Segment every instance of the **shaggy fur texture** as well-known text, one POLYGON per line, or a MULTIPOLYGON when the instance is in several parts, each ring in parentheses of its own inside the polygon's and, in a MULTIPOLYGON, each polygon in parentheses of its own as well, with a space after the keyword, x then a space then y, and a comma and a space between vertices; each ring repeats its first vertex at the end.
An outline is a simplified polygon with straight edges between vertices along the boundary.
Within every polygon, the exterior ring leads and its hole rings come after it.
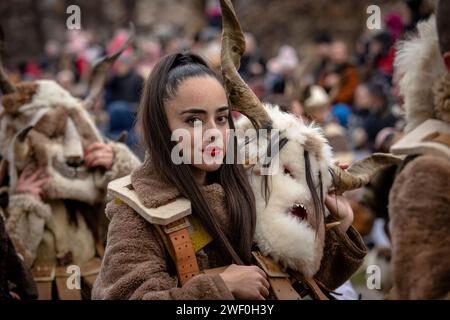
POLYGON ((12 195, 9 200, 8 211, 9 215, 6 226, 8 232, 18 252, 24 257, 25 263, 29 268, 31 266, 36 256, 38 247, 42 239, 45 223, 50 219, 51 213, 51 209, 49 205, 37 200, 33 195, 20 194, 16 195, 12 195))
POLYGON ((25 105, 31 102, 34 96, 38 90, 38 84, 33 82, 29 82, 27 83, 20 83, 16 85, 17 92, 12 93, 6 95, 2 97, 2 104, 4 107, 6 112, 10 114, 16 114, 21 106, 25 105))
POLYGON ((401 77, 400 86, 400 90, 405 99, 406 120, 407 124, 405 131, 409 132, 415 128, 424 121, 431 118, 438 118, 434 105, 433 84, 446 74, 446 69, 443 62, 440 51, 435 18, 433 17, 426 21, 418 24, 418 36, 399 43, 395 64, 401 77))
POLYGON ((38 254, 35 263, 38 265, 42 263, 52 263, 56 261, 64 261, 69 253, 72 259, 66 262, 81 265, 95 256, 96 252, 95 247, 95 241, 92 232, 88 227, 81 213, 77 212, 73 220, 70 219, 65 205, 63 201, 59 200, 50 202, 52 213, 51 217, 47 223, 45 232, 47 233, 40 245, 38 249, 38 254))
MULTIPOLYGON (((8 210, 10 214, 8 221, 8 227, 15 245, 25 258, 27 265, 67 260, 65 256, 70 255, 70 262, 81 264, 87 261, 95 255, 95 243, 92 228, 89 228, 81 213, 77 212, 71 217, 63 201, 71 200, 102 208, 107 184, 110 180, 129 174, 140 162, 124 144, 113 143, 115 154, 114 164, 110 170, 97 169, 88 171, 75 178, 66 177, 55 169, 54 158, 61 163, 66 163, 64 142, 68 117, 74 122, 82 144, 86 148, 94 142, 104 142, 90 116, 83 108, 82 103, 53 81, 37 81, 32 83, 21 84, 18 92, 4 97, 9 108, 2 120, 1 133, 3 150, 7 150, 15 133, 29 124, 31 119, 42 112, 44 107, 46 112, 29 133, 23 145, 28 147, 22 158, 16 159, 12 156, 7 159, 15 159, 10 162, 10 171, 21 171, 26 164, 45 167, 47 172, 53 178, 43 186, 47 203, 42 202, 30 196, 24 195, 12 196, 8 210)), ((18 152, 9 152, 10 155, 18 152)), ((15 180, 10 178, 11 183, 15 180)))
POLYGON ((441 77, 436 83, 434 87, 434 100, 436 116, 439 119, 450 124, 450 73, 448 73, 441 77))
POLYGON ((232 295, 219 275, 201 274, 192 278, 183 288, 174 288, 172 276, 176 274, 160 237, 152 225, 147 222, 129 207, 125 205, 117 205, 110 202, 107 207, 107 215, 111 220, 108 233, 107 246, 100 273, 94 285, 92 299, 150 299, 154 300, 183 299, 233 299, 232 295))
POLYGON ((53 80, 39 80, 32 83, 37 85, 37 89, 31 100, 27 103, 20 104, 20 112, 24 112, 28 110, 36 108, 40 108, 44 106, 51 107, 56 107, 62 105, 68 108, 79 108, 81 105, 81 101, 72 96, 72 95, 53 80))
MULTIPOLYGON (((394 286, 391 296, 397 299, 450 299, 450 192, 450 159, 445 156, 419 155, 414 160, 410 161, 396 178, 389 196, 390 231, 392 240, 392 263, 394 278, 394 286)), ((419 36, 401 43, 396 63, 403 78, 400 83, 401 90, 405 98, 405 108, 407 112, 407 133, 426 120, 434 118, 445 122, 450 125, 450 76, 445 67, 440 53, 435 18, 431 19, 418 25, 419 36)))
POLYGON ((179 195, 179 191, 168 183, 160 178, 158 173, 152 170, 151 159, 147 156, 142 166, 133 172, 131 176, 133 187, 141 202, 148 208, 155 208, 168 203, 179 195), (155 191, 157 192, 150 192, 155 191))
POLYGON ((39 132, 45 136, 50 137, 55 137, 64 135, 66 128, 66 121, 70 111, 62 106, 49 111, 45 114, 34 128, 34 130, 39 132))
MULTIPOLYGON (((333 228, 326 232, 324 248, 323 249, 323 258, 321 262, 320 268, 314 277, 328 288, 334 290, 346 282, 360 268, 367 253, 367 249, 360 234, 351 226, 346 233, 342 232, 339 228, 333 228)), ((327 219, 327 224, 335 221, 329 216, 327 219)))
POLYGON ((70 110, 70 114, 75 124, 80 135, 82 141, 83 147, 88 148, 92 143, 99 142, 103 142, 103 140, 100 135, 100 134, 94 124, 91 117, 84 109, 80 108, 74 108, 70 110))
POLYGON ((110 170, 107 170, 102 177, 97 176, 96 185, 100 188, 106 189, 108 183, 113 180, 124 176, 132 172, 136 168, 140 165, 140 161, 135 155, 131 153, 127 146, 122 143, 112 143, 115 155, 115 160, 113 165, 110 170))
POLYGON ((444 157, 424 155, 410 162, 398 176, 393 185, 390 195, 390 225, 393 253, 393 259, 394 285, 393 298, 400 299, 450 299, 450 171, 450 161, 444 157))
MULTIPOLYGON (((318 175, 320 171, 322 179, 322 193, 326 194, 331 184, 331 176, 327 168, 331 163, 331 149, 324 138, 321 129, 312 125, 308 126, 295 116, 281 111, 275 106, 266 105, 266 110, 273 122, 273 128, 279 130, 280 136, 285 137, 289 140, 273 160, 272 165, 273 170, 269 178, 271 194, 266 205, 262 188, 261 163, 256 164, 252 170, 248 170, 249 179, 256 199, 257 211, 257 222, 255 236, 255 240, 262 253, 271 257, 285 266, 301 272, 306 276, 312 277, 319 269, 323 253, 324 241, 324 230, 323 217, 319 217, 317 225, 311 194, 306 183, 305 160, 303 155, 305 150, 309 152, 314 185, 319 185, 318 175), (300 221, 289 213, 293 203, 300 203, 307 209, 308 215, 306 220, 300 221), (292 176, 284 173, 284 168, 289 168, 292 176), (290 236, 280 237, 281 234, 290 236)), ((252 149, 258 149, 259 159, 263 159, 267 149, 265 139, 253 140, 252 149)), ((249 119, 244 118, 236 124, 237 129, 246 130, 250 127, 249 119)))

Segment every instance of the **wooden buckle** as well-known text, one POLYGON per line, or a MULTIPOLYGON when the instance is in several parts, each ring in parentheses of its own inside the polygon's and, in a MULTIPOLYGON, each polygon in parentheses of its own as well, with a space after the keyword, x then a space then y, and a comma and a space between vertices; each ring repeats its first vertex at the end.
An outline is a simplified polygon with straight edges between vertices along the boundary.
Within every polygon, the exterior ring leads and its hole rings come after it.
POLYGON ((166 234, 170 234, 179 230, 188 228, 191 226, 188 219, 186 218, 182 218, 178 220, 163 226, 163 229, 166 234))

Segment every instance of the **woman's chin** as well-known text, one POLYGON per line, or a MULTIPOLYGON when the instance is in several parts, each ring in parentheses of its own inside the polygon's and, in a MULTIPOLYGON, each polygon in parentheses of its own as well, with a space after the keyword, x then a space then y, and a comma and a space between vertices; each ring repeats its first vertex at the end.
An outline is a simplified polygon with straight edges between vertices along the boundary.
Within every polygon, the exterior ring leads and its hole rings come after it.
POLYGON ((222 164, 220 163, 204 163, 202 164, 193 164, 192 166, 197 169, 203 171, 208 172, 212 172, 216 171, 220 168, 222 164))

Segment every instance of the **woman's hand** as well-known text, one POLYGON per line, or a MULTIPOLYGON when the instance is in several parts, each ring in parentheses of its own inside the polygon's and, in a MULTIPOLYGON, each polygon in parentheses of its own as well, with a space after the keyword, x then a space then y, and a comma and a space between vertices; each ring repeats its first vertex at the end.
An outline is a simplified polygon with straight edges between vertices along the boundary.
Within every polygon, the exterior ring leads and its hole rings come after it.
POLYGON ((110 170, 113 165, 114 161, 114 150, 111 144, 98 143, 94 143, 88 147, 88 148, 85 152, 85 159, 84 157, 85 165, 89 168, 91 168, 99 166, 103 167, 107 170, 110 170))
POLYGON ((20 175, 16 188, 15 193, 27 193, 32 195, 39 199, 40 199, 43 194, 42 189, 43 185, 50 179, 50 176, 46 175, 44 168, 40 168, 34 171, 30 165, 27 165, 24 169, 20 175))
POLYGON ((243 266, 232 264, 223 272, 219 274, 222 278, 230 291, 236 299, 247 300, 264 300, 269 294, 269 290, 270 286, 265 273, 263 270, 256 266, 243 266))
MULTIPOLYGON (((351 206, 349 201, 342 195, 328 194, 325 199, 325 204, 332 216, 336 217, 341 223, 338 227, 344 232, 347 232, 348 228, 352 225, 354 217, 353 210, 351 206)), ((344 170, 348 168, 348 165, 344 164, 339 164, 339 162, 334 163, 344 170)))
POLYGON ((353 211, 349 202, 343 195, 328 194, 325 199, 325 205, 329 210, 332 216, 336 217, 341 223, 338 227, 344 232, 347 232, 348 228, 352 225, 354 216, 353 211))

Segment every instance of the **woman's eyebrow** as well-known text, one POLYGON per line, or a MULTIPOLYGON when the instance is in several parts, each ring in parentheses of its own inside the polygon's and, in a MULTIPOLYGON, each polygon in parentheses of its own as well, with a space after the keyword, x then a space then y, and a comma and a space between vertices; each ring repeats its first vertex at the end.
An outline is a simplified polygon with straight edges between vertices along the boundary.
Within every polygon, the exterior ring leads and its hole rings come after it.
MULTIPOLYGON (((207 112, 206 110, 197 108, 189 108, 191 109, 187 109, 180 112, 180 115, 182 115, 186 113, 201 114, 206 114, 207 112)), ((228 106, 224 106, 217 109, 216 109, 215 113, 219 113, 224 111, 228 111, 229 109, 229 107, 228 106)))
POLYGON ((180 111, 180 115, 187 113, 202 114, 206 114, 207 112, 205 110, 196 108, 190 108, 192 109, 187 109, 182 111, 181 113, 180 111))
POLYGON ((225 111, 229 111, 229 107, 228 106, 224 106, 219 108, 214 112, 219 113, 225 111))

